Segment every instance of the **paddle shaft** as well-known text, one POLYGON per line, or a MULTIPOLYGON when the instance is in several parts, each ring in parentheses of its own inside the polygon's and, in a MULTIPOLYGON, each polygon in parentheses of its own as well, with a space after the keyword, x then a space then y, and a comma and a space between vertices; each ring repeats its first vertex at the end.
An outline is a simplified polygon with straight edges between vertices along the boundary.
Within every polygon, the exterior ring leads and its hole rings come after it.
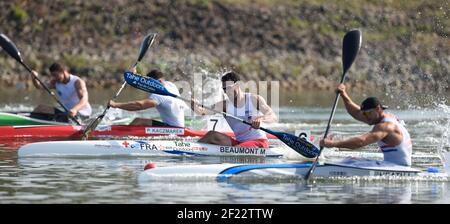
MULTIPOLYGON (((95 129, 106 114, 107 112, 110 108, 111 107, 109 103, 108 103, 102 114, 100 115, 88 125, 83 133, 82 139, 85 140, 87 140, 88 136, 93 129, 95 129)), ((113 100, 115 100, 120 94, 125 87, 127 83, 128 82, 124 81, 120 88, 116 93, 112 99, 113 100)), ((135 66, 139 63, 135 62, 134 66, 130 67, 131 68, 135 66)))
MULTIPOLYGON (((120 94, 125 87, 127 83, 128 82, 124 81, 121 86, 121 87, 116 93, 112 99, 113 100, 115 100, 120 94)), ((139 59, 134 63, 135 64, 128 69, 130 69, 137 66, 141 59, 141 58, 139 59)), ((106 108, 102 114, 102 118, 106 113, 106 112, 110 107, 109 102, 106 108)))
MULTIPOLYGON (((279 132, 275 132, 271 130, 261 127, 260 127, 256 129, 258 129, 275 136, 284 143, 291 148, 302 155, 308 158, 312 158, 315 156, 311 154, 316 152, 314 152, 317 148, 312 144, 303 139, 293 135, 287 133, 279 132)), ((230 117, 250 126, 253 127, 252 123, 251 123, 240 118, 229 114, 225 112, 216 110, 212 108, 204 107, 204 106, 194 102, 194 104, 196 104, 202 107, 217 113, 219 113, 226 117, 230 117)), ((187 102, 193 102, 191 101, 177 96, 177 98, 181 99, 187 102)))
MULTIPOLYGON (((128 82, 124 81, 121 86, 120 88, 113 97, 112 100, 115 100, 120 94, 125 87, 127 83, 128 82)), ((110 109, 110 107, 109 102, 107 106, 101 115, 99 117, 103 118, 108 110, 110 109)), ((134 65, 129 68, 130 69, 137 66, 141 59, 137 59, 139 60, 135 62, 134 65)))
MULTIPOLYGON (((196 103, 191 100, 186 99, 179 96, 177 96, 177 98, 189 103, 193 103, 197 105, 202 107, 203 108, 207 109, 216 113, 219 113, 226 117, 230 117, 237 120, 242 122, 250 126, 252 126, 252 123, 249 122, 244 120, 243 119, 232 115, 225 112, 216 110, 212 108, 206 107, 203 105, 196 103)), ((278 135, 274 132, 265 128, 261 127, 257 128, 260 129, 270 134, 277 136, 278 135)))
MULTIPOLYGON (((121 87, 116 93, 112 99, 113 100, 115 100, 120 94, 125 87, 127 83, 128 82, 124 81, 121 86, 121 87)), ((99 117, 103 118, 105 115, 108 109, 109 111, 110 107, 109 102, 107 106, 101 115, 99 117)), ((134 64, 134 65, 129 68, 130 69, 137 66, 140 61, 142 58, 138 59, 134 64)))
POLYGON ((68 114, 68 110, 60 101, 52 91, 36 76, 34 74, 30 68, 24 63, 21 61, 18 62, 25 67, 27 71, 28 70, 31 73, 33 78, 38 81, 43 88, 52 96, 55 100, 66 112, 68 117, 72 120, 78 125, 81 125, 76 114, 75 117, 74 117, 68 114))
MULTIPOLYGON (((358 30, 351 30, 344 36, 343 43, 342 57, 343 73, 340 82, 340 84, 344 83, 347 72, 350 68, 354 61, 358 53, 361 46, 361 32, 358 30)), ((331 125, 332 119, 333 119, 338 102, 340 96, 340 92, 337 92, 330 116, 324 136, 324 139, 326 139, 331 125)), ((319 159, 324 147, 321 145, 318 155, 314 161, 311 167, 305 176, 305 180, 307 181, 314 171, 319 159)))
MULTIPOLYGON (((134 74, 130 72, 125 72, 124 77, 127 83, 136 88, 150 93, 161 95, 170 96, 190 103, 194 103, 194 105, 199 105, 206 109, 222 114, 226 117, 230 117, 242 122, 252 127, 251 123, 235 116, 233 116, 222 111, 219 111, 212 108, 208 108, 195 102, 188 100, 176 95, 169 92, 167 90, 160 82, 151 78, 147 78, 134 74)), ((304 139, 288 133, 280 132, 276 132, 263 128, 259 127, 259 129, 275 136, 291 148, 302 155, 308 158, 313 158, 318 155, 319 149, 311 143, 304 139)))
MULTIPOLYGON (((335 111, 336 110, 340 95, 340 92, 337 92, 336 95, 332 109, 327 125, 326 130, 324 134, 324 139, 327 138, 331 125, 331 123, 334 117, 335 111)), ((319 159, 324 147, 320 145, 320 149, 319 154, 314 161, 310 169, 307 173, 305 177, 305 180, 308 180, 310 176, 314 171, 319 159)), ((346 74, 344 72, 344 74, 340 83, 343 83, 346 74)))
POLYGON ((0 43, 2 48, 12 57, 17 61, 24 67, 25 67, 27 71, 29 71, 33 78, 39 82, 40 86, 42 86, 57 102, 66 112, 68 117, 74 121, 77 125, 81 125, 77 118, 73 117, 68 113, 68 109, 64 106, 52 91, 40 80, 24 62, 22 57, 21 56, 20 52, 13 42, 5 35, 1 33, 0 34, 0 43))
MULTIPOLYGON (((108 110, 109 110, 111 106, 110 107, 109 101, 108 103, 102 114, 100 115, 94 120, 89 124, 83 133, 82 139, 85 140, 87 139, 89 134, 92 130, 96 128, 106 114, 108 110)), ((141 47, 137 61, 131 66, 130 66, 129 70, 132 68, 137 66, 140 61, 141 61, 147 50, 153 43, 155 38, 156 38, 156 34, 153 34, 153 36, 151 40, 145 48, 146 40, 151 36, 147 36, 142 44, 141 47)), ((127 83, 128 82, 124 81, 120 88, 116 93, 112 99, 113 100, 115 100, 120 94, 125 87, 127 83)))

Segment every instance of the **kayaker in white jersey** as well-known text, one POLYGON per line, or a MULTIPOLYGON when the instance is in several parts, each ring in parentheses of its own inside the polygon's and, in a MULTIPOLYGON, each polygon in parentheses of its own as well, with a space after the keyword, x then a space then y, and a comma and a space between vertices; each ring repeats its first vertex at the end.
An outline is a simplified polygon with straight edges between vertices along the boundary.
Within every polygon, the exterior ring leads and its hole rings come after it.
POLYGON ((320 145, 326 147, 333 147, 355 149, 377 142, 384 156, 384 161, 404 166, 411 166, 412 144, 410 136, 403 124, 404 123, 397 120, 395 116, 384 111, 387 107, 383 106, 379 100, 374 97, 370 97, 364 100, 360 106, 354 103, 347 93, 346 88, 344 84, 340 84, 337 89, 341 94, 347 111, 355 119, 374 126, 371 131, 362 135, 343 140, 335 140, 330 137, 320 140, 320 145))
MULTIPOLYGON (((78 116, 82 119, 86 119, 91 115, 92 111, 91 107, 88 101, 88 92, 86 86, 85 81, 79 77, 71 74, 61 64, 57 63, 53 63, 49 68, 50 73, 52 78, 47 86, 50 88, 55 88, 57 92, 58 97, 63 105, 65 106, 68 111, 68 114, 73 117, 78 116)), ((57 120, 63 119, 59 121, 68 121, 67 116, 61 116, 65 112, 46 105, 40 105, 31 113, 34 114, 54 114, 58 117, 57 120)), ((35 87, 39 89, 42 88, 41 84, 35 79, 33 79, 33 83, 35 87)), ((38 73, 35 71, 33 73, 37 78, 38 73)))
MULTIPOLYGON (((222 87, 228 98, 224 101, 215 104, 213 108, 218 111, 222 111, 252 123, 252 127, 242 122, 230 117, 226 117, 226 120, 236 136, 234 138, 216 131, 210 131, 198 141, 200 142, 220 145, 233 146, 237 146, 253 148, 268 148, 269 146, 266 134, 262 130, 258 129, 263 121, 269 123, 276 122, 278 118, 271 108, 267 104, 264 98, 259 95, 249 93, 245 93, 241 90, 239 82, 240 80, 239 76, 234 72, 228 72, 221 77, 222 87)), ((204 115, 210 115, 215 113, 193 103, 192 102, 191 107, 197 114, 204 115)))
MULTIPOLYGON (((148 99, 125 102, 120 103, 110 100, 109 105, 114 108, 119 108, 124 110, 133 111, 145 110, 146 109, 156 107, 159 113, 161 118, 164 123, 159 122, 154 120, 143 118, 135 118, 129 125, 150 125, 157 126, 166 125, 180 127, 184 127, 185 125, 184 110, 189 108, 184 102, 179 99, 169 96, 160 95, 156 94, 150 94, 148 99)), ((179 96, 180 94, 178 89, 175 84, 171 82, 164 79, 164 75, 161 71, 157 70, 152 70, 146 75, 149 77, 159 81, 169 92, 179 96)))

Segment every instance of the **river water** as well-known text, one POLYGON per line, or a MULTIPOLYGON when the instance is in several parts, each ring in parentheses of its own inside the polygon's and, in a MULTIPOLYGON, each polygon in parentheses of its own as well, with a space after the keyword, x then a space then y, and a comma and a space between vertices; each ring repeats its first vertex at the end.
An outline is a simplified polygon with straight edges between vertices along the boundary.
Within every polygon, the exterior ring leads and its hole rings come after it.
MULTIPOLYGON (((187 180, 163 180, 147 183, 138 182, 138 176, 149 161, 161 166, 170 166, 184 164, 200 164, 224 162, 224 158, 168 157, 87 159, 63 158, 17 158, 17 147, 0 147, 0 203, 226 203, 254 203, 259 204, 282 203, 450 203, 450 184, 446 178, 412 178, 408 179, 376 178, 345 178, 317 179, 309 184, 298 178, 267 178, 263 180, 244 180, 221 182, 197 179, 187 180)), ((424 170, 432 166, 442 170, 442 162, 439 157, 439 152, 450 149, 450 106, 441 97, 436 100, 418 105, 407 105, 403 102, 389 101, 392 112, 405 121, 412 137, 414 146, 413 167, 424 170)), ((274 130, 290 132, 297 130, 309 130, 314 137, 323 135, 329 115, 334 93, 306 94, 292 96, 286 93, 281 101, 279 113, 280 123, 267 126, 274 130)), ((13 90, 3 92, 0 102, 0 111, 21 110, 29 110, 39 103, 52 102, 45 94, 33 92, 34 94, 13 90)), ((363 133, 370 130, 369 126, 355 121, 339 106, 331 128, 331 133, 339 137, 346 137, 363 133)), ((113 91, 92 93, 91 100, 96 113, 100 113, 104 99, 111 98, 113 91)), ((279 163, 296 162, 302 158, 283 158, 258 161, 279 163)), ((126 90, 121 100, 131 99, 146 95, 126 90)), ((346 155, 347 151, 340 151, 336 149, 328 149, 331 155, 328 159, 346 155)), ((374 144, 360 150, 371 155, 378 150, 374 144)), ((145 116, 157 116, 153 110, 138 113, 145 116)), ((120 116, 136 116, 136 113, 122 112, 120 116)), ((19 140, 11 145, 21 144, 19 140)))

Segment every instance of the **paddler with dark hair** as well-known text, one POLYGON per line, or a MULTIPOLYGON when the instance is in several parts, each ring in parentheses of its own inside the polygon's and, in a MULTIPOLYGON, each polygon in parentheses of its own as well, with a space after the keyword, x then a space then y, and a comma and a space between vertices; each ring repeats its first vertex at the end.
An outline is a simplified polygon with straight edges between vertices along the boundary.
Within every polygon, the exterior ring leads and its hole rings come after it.
MULTIPOLYGON (((84 80, 77 76, 69 73, 67 69, 62 65, 58 63, 53 63, 49 68, 50 73, 52 78, 49 84, 49 88, 55 88, 58 96, 62 103, 68 109, 69 116, 73 117, 77 116, 83 119, 88 119, 92 112, 91 106, 88 101, 88 93, 85 82, 84 80)), ((45 105, 40 105, 32 111, 31 117, 44 114, 55 115, 58 121, 63 121, 68 122, 68 119, 64 112, 58 109, 45 105)), ((36 88, 41 89, 42 87, 35 77, 33 79, 33 83, 36 88)), ((38 73, 32 70, 33 76, 38 77, 38 73)), ((37 117, 43 119, 47 119, 44 117, 37 117)))
MULTIPOLYGON (((166 126, 183 127, 185 126, 184 110, 189 108, 184 102, 179 99, 169 96, 160 95, 156 94, 150 94, 149 99, 138 100, 126 102, 117 102, 110 100, 109 105, 113 108, 118 108, 129 111, 138 111, 147 109, 155 107, 159 113, 163 123, 159 122, 155 120, 143 118, 135 118, 129 125, 133 125, 166 126)), ((155 69, 150 71, 147 75, 149 77, 159 81, 167 90, 176 95, 180 95, 179 91, 175 84, 169 81, 165 80, 164 75, 161 71, 155 69)), ((137 73, 135 69, 132 69, 133 73, 137 73)))
MULTIPOLYGON (((222 88, 227 96, 227 99, 214 105, 213 108, 217 111, 222 111, 242 119, 251 123, 252 126, 246 124, 240 121, 228 116, 225 117, 227 122, 233 131, 236 138, 234 138, 216 131, 210 131, 203 137, 198 142, 229 146, 236 146, 254 148, 268 148, 269 146, 266 134, 263 130, 258 129, 262 122, 270 123, 272 122, 276 122, 278 118, 262 96, 243 92, 240 86, 240 78, 238 74, 232 71, 224 74, 221 79, 222 83, 222 88)), ((204 115, 211 115, 215 113, 200 106, 194 101, 192 102, 191 107, 197 114, 204 115)))
POLYGON ((412 144, 410 136, 404 125, 404 123, 399 121, 395 116, 389 113, 385 112, 386 106, 382 105, 379 99, 372 97, 365 99, 360 106, 353 102, 347 93, 346 88, 344 84, 340 84, 336 90, 340 93, 343 99, 347 111, 351 116, 357 120, 374 126, 370 132, 354 137, 343 140, 335 140, 331 137, 329 137, 320 141, 320 145, 324 147, 331 147, 355 149, 363 147, 376 142, 383 153, 384 157, 384 161, 404 166, 411 166, 412 144))

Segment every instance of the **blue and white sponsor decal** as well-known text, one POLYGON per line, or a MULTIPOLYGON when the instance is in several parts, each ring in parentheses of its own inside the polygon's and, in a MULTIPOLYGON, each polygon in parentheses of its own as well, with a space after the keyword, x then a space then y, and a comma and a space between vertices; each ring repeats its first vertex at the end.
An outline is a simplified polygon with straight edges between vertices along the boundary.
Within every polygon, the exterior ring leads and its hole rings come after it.
POLYGON ((316 146, 307 140, 303 138, 300 138, 296 136, 287 134, 286 133, 282 133, 281 140, 286 144, 298 152, 302 155, 308 158, 313 158, 319 155, 320 151, 316 146))
POLYGON ((158 80, 153 79, 149 77, 145 77, 138 75, 134 74, 131 72, 125 72, 124 74, 124 78, 127 83, 135 88, 151 93, 170 96, 177 97, 176 95, 169 92, 167 90, 158 80))
POLYGON ((132 149, 149 150, 159 150, 157 146, 146 141, 130 141, 130 142, 125 140, 125 141, 122 142, 122 144, 125 148, 132 149))

